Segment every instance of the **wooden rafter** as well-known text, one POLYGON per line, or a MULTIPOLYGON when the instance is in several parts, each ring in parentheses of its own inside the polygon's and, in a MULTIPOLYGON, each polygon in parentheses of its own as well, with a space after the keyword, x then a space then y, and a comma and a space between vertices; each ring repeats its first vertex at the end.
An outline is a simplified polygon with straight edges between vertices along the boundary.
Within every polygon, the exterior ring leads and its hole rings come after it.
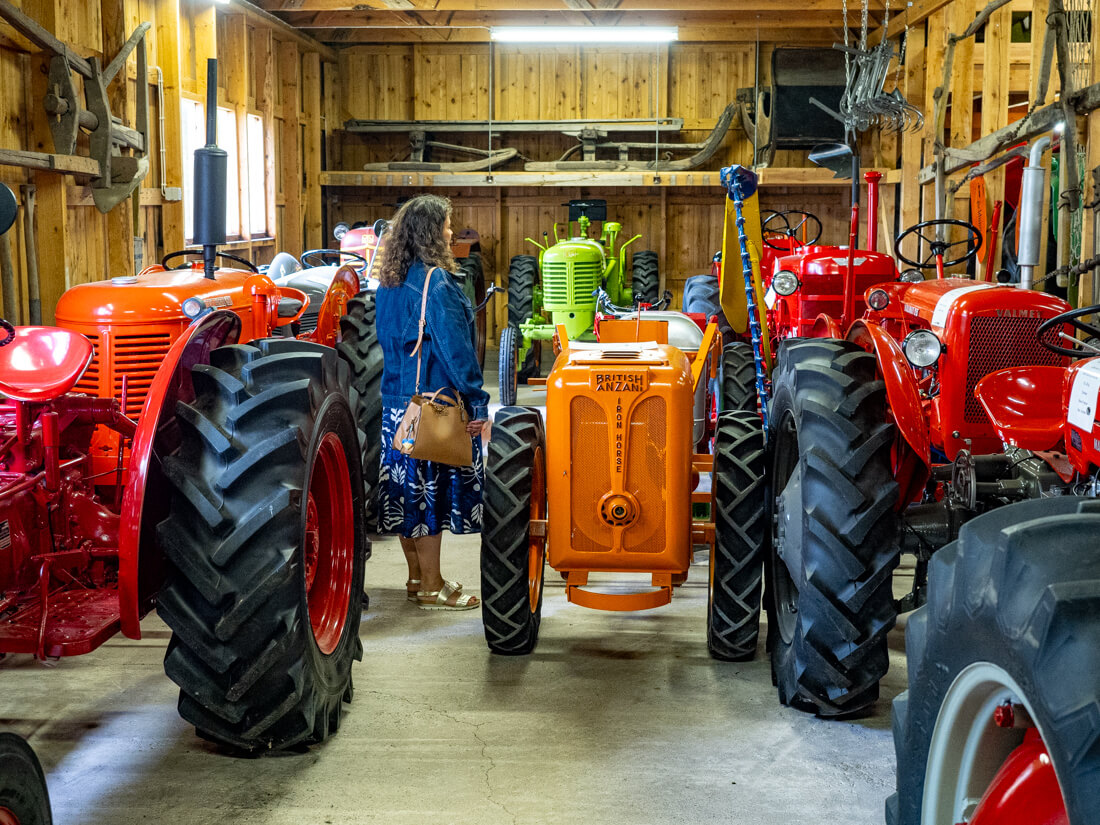
MULTIPOLYGON (((842 0, 713 0, 581 0, 257 0, 257 4, 271 12, 313 11, 384 10, 389 9, 443 12, 452 11, 514 12, 557 11, 562 10, 644 12, 664 11, 687 12, 719 12, 730 18, 767 12, 842 11, 842 0)), ((885 0, 870 0, 869 8, 878 13, 885 7, 885 0)), ((938 2, 942 5, 950 0, 925 0, 925 2, 938 2)), ((892 0, 892 6, 896 11, 898 4, 897 0, 892 0)))

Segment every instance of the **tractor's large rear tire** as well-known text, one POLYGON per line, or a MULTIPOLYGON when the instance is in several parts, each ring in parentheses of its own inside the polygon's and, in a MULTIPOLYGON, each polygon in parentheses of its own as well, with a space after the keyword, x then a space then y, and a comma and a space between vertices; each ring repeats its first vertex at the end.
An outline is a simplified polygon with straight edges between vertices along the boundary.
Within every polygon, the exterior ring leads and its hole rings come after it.
POLYGON ((158 599, 158 612, 173 632, 165 658, 165 673, 180 686, 179 713, 205 737, 244 752, 285 748, 322 741, 340 725, 342 704, 352 698, 351 662, 362 657, 359 626, 368 540, 363 529, 360 435, 355 426, 358 399, 347 364, 332 349, 298 340, 264 339, 214 350, 209 363, 192 369, 196 400, 178 406, 181 446, 164 460, 164 474, 169 484, 170 514, 156 530, 167 568, 167 581, 158 599))
MULTIPOLYGON (((511 260, 508 278, 508 325, 518 330, 521 324, 532 317, 534 310, 534 289, 538 279, 538 260, 535 256, 525 255, 516 255, 511 260)), ((522 365, 518 369, 518 379, 522 381, 538 375, 540 367, 539 350, 539 342, 534 342, 527 354, 522 365)))
POLYGON ((516 403, 518 384, 517 370, 518 362, 518 330, 510 326, 504 328, 501 333, 498 364, 498 378, 499 398, 502 406, 510 406, 516 403))
MULTIPOLYGON (((974 801, 982 796, 991 778, 1026 734, 1024 728, 999 727, 992 722, 993 709, 1008 699, 1025 707, 1048 750, 1071 824, 1092 825, 1100 820, 1100 714, 1100 556, 1095 537, 1100 530, 1100 503, 1085 498, 1059 497, 1024 502, 992 511, 963 525, 958 540, 935 553, 930 564, 928 601, 909 618, 906 631, 909 689, 894 700, 893 732, 897 757, 897 792, 886 801, 887 825, 971 821, 957 809, 960 792, 974 801)), ((1021 804, 1011 820, 1022 825, 1037 822, 1027 804, 1021 804)))
POLYGON ((725 317, 720 305, 718 280, 708 273, 689 277, 685 282, 683 295, 682 308, 685 313, 696 313, 705 315, 708 319, 713 316, 717 316, 717 323, 725 341, 729 342, 733 337, 732 328, 725 317))
POLYGON ((631 289, 634 303, 640 303, 657 304, 660 289, 658 256, 656 252, 651 250, 643 250, 633 253, 631 264, 631 289))
POLYGON ((17 825, 51 825, 52 819, 48 792, 43 771, 37 758, 30 746, 20 737, 12 733, 0 733, 0 822, 13 822, 17 825))
POLYGON ((752 345, 737 340, 724 346, 720 370, 720 412, 741 410, 757 414, 759 407, 757 399, 755 358, 752 345))
POLYGON ((486 640, 492 653, 507 655, 529 654, 537 644, 541 616, 545 541, 532 536, 530 524, 532 518, 546 518, 545 434, 541 415, 537 409, 524 407, 505 407, 494 418, 486 465, 481 560, 482 615, 486 640))
POLYGON ((338 354, 350 366, 352 385, 360 397, 357 412, 357 427, 364 436, 361 464, 365 491, 365 516, 367 529, 373 531, 377 524, 377 498, 381 456, 382 407, 381 382, 383 367, 383 356, 375 325, 375 303, 373 294, 365 294, 348 302, 346 315, 340 320, 341 340, 337 347, 338 354))
POLYGON ((715 506, 715 542, 711 557, 707 628, 708 648, 711 656, 719 660, 744 661, 755 657, 759 632, 763 567, 767 540, 770 532, 765 477, 765 447, 761 418, 756 412, 732 411, 719 415, 715 440, 714 470, 712 477, 715 506))
MULTIPOLYGON (((456 274, 460 287, 472 306, 476 308, 484 298, 486 289, 481 254, 473 250, 469 256, 458 260, 459 270, 456 274)), ((472 340, 478 360, 479 366, 484 366, 487 328, 486 315, 484 311, 475 315, 474 328, 472 332, 472 340)))
POLYGON ((887 415, 885 383, 878 378, 875 357, 851 343, 830 339, 814 339, 784 344, 774 378, 770 420, 771 435, 774 532, 768 567, 769 651, 781 702, 825 717, 849 716, 867 711, 878 698, 879 681, 888 669, 887 633, 895 625, 896 611, 891 590, 892 572, 899 562, 896 504, 899 489, 892 475, 891 451, 896 430, 887 415))

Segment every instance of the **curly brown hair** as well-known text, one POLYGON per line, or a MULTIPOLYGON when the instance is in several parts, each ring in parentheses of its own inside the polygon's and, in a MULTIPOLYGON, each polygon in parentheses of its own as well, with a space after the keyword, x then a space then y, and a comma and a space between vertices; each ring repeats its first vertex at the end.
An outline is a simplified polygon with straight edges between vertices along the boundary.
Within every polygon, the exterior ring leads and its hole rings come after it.
POLYGON ((419 260, 429 267, 435 266, 451 272, 455 271, 456 263, 449 247, 444 238, 444 226, 451 213, 451 202, 447 198, 430 194, 414 196, 399 208, 384 236, 378 273, 380 284, 385 287, 397 286, 404 282, 408 271, 415 261, 419 260))

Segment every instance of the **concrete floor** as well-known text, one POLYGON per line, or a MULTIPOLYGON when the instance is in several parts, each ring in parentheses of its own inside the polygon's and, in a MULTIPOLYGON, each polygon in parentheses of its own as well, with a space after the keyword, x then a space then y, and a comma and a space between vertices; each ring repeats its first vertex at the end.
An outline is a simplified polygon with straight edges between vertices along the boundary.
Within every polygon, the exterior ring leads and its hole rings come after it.
MULTIPOLYGON (((891 665, 875 715, 856 722, 825 722, 778 705, 762 643, 756 661, 745 664, 718 663, 708 657, 705 644, 706 556, 699 552, 689 580, 669 606, 641 614, 602 613, 567 604, 559 576, 548 573, 540 643, 533 655, 521 658, 492 657, 485 646, 479 611, 448 613, 420 611, 404 600, 405 566, 396 538, 377 539, 366 573, 371 604, 360 625, 366 655, 354 672, 356 694, 337 736, 307 753, 245 759, 226 756, 198 737, 176 714, 176 690, 161 669, 169 632, 154 614, 145 620, 141 642, 116 638, 90 655, 44 664, 19 655, 0 661, 0 727, 26 735, 44 763, 57 823, 240 823, 321 824, 528 823, 750 823, 760 825, 803 823, 881 824, 884 797, 893 789, 894 758, 890 735, 889 701, 905 686, 904 645, 900 629, 891 635, 891 665)), ((478 592, 478 537, 445 537, 444 572, 478 592)), ((538 394, 521 387, 520 403, 540 403, 538 394)))

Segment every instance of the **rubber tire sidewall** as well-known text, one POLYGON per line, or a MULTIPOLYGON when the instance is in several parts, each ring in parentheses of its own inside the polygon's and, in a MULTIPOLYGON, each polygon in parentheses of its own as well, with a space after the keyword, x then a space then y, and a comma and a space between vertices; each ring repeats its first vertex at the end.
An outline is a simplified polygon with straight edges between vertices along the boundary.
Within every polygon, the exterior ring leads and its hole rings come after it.
POLYGON ((48 790, 41 764, 31 748, 23 738, 9 732, 0 733, 0 806, 9 809, 18 819, 21 825, 51 825, 52 819, 48 790))
POLYGON ((518 390, 517 365, 518 352, 517 331, 514 327, 506 327, 502 330, 499 348, 498 371, 498 392, 501 405, 507 407, 515 404, 518 390))

